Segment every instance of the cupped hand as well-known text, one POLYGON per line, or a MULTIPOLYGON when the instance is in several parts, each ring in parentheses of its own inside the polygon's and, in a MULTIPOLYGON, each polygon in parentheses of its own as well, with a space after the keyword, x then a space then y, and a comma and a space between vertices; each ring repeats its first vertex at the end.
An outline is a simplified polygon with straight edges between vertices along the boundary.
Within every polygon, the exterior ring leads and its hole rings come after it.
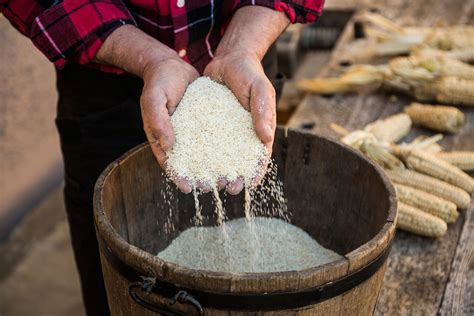
MULTIPOLYGON (((174 112, 188 85, 198 77, 199 73, 194 67, 183 61, 177 57, 161 60, 156 63, 151 63, 144 69, 143 76, 144 85, 140 101, 144 129, 145 133, 154 155, 163 170, 167 170, 166 163, 167 157, 166 152, 172 148, 175 141, 175 136, 170 117, 174 112)), ((192 189, 188 181, 181 177, 171 176, 172 180, 183 193, 189 193, 192 189)))
MULTIPOLYGON (((276 103, 275 90, 270 81, 265 74, 259 58, 257 56, 244 51, 235 51, 215 57, 204 70, 204 75, 208 76, 217 81, 223 82, 234 94, 245 109, 251 112, 252 118, 256 133, 266 148, 268 156, 261 164, 262 169, 252 181, 253 187, 260 183, 267 167, 268 159, 271 155, 276 125, 276 103)), ((238 194, 243 188, 243 179, 238 179, 228 184, 225 180, 220 181, 219 186, 225 187, 230 194, 238 194)))

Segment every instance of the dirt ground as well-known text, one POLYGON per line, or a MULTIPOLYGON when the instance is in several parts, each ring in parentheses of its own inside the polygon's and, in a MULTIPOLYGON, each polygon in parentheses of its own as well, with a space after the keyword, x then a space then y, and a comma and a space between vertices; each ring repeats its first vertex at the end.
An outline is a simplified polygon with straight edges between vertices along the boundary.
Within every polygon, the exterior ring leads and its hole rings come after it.
POLYGON ((27 37, 22 36, 0 13, 0 155, 0 240, 18 219, 48 191, 60 182, 62 175, 61 158, 59 144, 54 122, 57 95, 55 87, 55 80, 54 67, 34 46, 27 37))
POLYGON ((59 144, 54 122, 57 95, 55 87, 55 75, 53 66, 34 46, 29 40, 12 27, 4 17, 0 15, 0 210, 0 316, 59 315, 77 316, 84 315, 77 272, 75 268, 62 199, 62 191, 59 186, 62 176, 62 168, 59 144), (27 214, 18 225, 13 226, 23 215, 27 214), (14 229, 6 240, 2 240, 13 227, 14 229))
POLYGON ((0 316, 29 316, 33 315, 42 316, 80 316, 85 315, 82 303, 78 276, 73 259, 73 255, 70 243, 69 232, 65 217, 64 208, 62 200, 62 188, 58 188, 26 216, 16 228, 8 240, 0 245, 0 252, 2 256, 0 263, 0 316))

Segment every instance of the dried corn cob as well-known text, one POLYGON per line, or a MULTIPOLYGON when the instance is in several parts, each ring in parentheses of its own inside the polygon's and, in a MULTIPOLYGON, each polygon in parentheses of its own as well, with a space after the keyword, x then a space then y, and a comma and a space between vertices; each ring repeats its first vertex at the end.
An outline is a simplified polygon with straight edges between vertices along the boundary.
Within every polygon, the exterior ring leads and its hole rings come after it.
POLYGON ((411 206, 407 205, 403 203, 399 202, 398 205, 398 209, 397 228, 419 235, 427 237, 440 237, 444 235, 447 231, 447 224, 441 219, 437 217, 411 206))
POLYGON ((430 32, 428 32, 426 38, 424 42, 430 46, 437 47, 443 50, 448 50, 466 48, 470 48, 474 47, 474 28, 471 26, 451 26, 453 27, 438 28, 434 29, 430 32))
POLYGON ((465 62, 469 62, 474 61, 474 50, 472 47, 456 49, 447 51, 429 47, 423 46, 416 47, 412 49, 411 54, 419 57, 420 58, 443 57, 459 60, 465 62))
POLYGON ((424 126, 432 129, 454 133, 458 132, 464 123, 464 115, 458 108, 447 106, 439 106, 425 105, 417 103, 412 103, 403 110, 409 115, 414 124, 424 126))
POLYGON ((339 93, 355 91, 364 88, 376 88, 380 86, 383 81, 388 68, 385 66, 359 65, 352 67, 339 77, 324 78, 306 79, 301 80, 297 83, 297 87, 302 90, 315 93, 326 94, 339 93))
POLYGON ((474 106, 474 80, 467 80, 454 77, 443 77, 433 82, 414 84, 412 93, 415 98, 420 101, 436 101, 449 104, 458 105, 474 106))
POLYGON ((433 87, 435 94, 436 99, 438 102, 459 105, 474 106, 474 80, 466 80, 454 77, 444 77, 437 81, 433 87))
POLYGON ((464 62, 454 59, 446 57, 442 57, 440 58, 432 58, 428 60, 419 62, 421 66, 427 65, 429 67, 434 67, 438 68, 434 71, 440 76, 452 76, 468 80, 474 80, 474 66, 464 62))
POLYGON ((465 191, 458 187, 452 185, 440 180, 414 171, 405 169, 397 169, 395 170, 386 170, 386 173, 392 182, 415 188, 435 195, 445 200, 450 201, 457 205, 458 208, 465 209, 470 205, 470 195, 465 191))
POLYGON ((456 205, 453 203, 426 192, 406 186, 398 184, 395 184, 397 194, 397 198, 403 203, 417 208, 421 210, 429 213, 442 219, 447 223, 451 223, 455 222, 458 217, 458 213, 456 210, 456 205))
POLYGON ((407 57, 400 57, 392 59, 389 63, 390 70, 396 75, 408 80, 433 80, 433 79, 445 76, 452 76, 469 80, 474 80, 474 67, 461 61, 443 56, 418 56, 414 55, 407 57))
POLYGON ((428 153, 414 148, 410 148, 406 146, 393 146, 392 149, 393 153, 404 161, 408 168, 413 169, 417 171, 434 177, 463 189, 468 192, 472 192, 474 189, 474 179, 458 168, 437 157, 433 154, 428 153))
POLYGON ((378 120, 372 123, 367 125, 364 130, 368 132, 373 134, 377 139, 381 141, 392 142, 396 142, 400 140, 408 134, 411 128, 412 121, 408 115, 404 113, 400 113, 395 115, 390 116, 384 119, 378 120))
POLYGON ((373 142, 366 141, 360 146, 360 150, 369 158, 379 165, 384 168, 390 169, 405 168, 402 162, 394 156, 387 150, 378 144, 373 142))
POLYGON ((465 171, 474 171, 474 151, 453 151, 451 152, 440 152, 436 154, 437 157, 465 171))

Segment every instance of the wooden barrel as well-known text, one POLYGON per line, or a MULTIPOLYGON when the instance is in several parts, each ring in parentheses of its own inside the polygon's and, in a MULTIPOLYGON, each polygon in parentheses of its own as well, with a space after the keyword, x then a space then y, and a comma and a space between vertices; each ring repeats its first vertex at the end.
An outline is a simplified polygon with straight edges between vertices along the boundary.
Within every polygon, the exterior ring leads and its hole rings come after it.
MULTIPOLYGON (((144 144, 133 149, 113 163, 102 173, 96 185, 94 201, 95 217, 103 271, 110 309, 113 315, 315 315, 367 315, 373 313, 386 266, 386 261, 395 232, 396 202, 393 187, 378 167, 350 148, 323 137, 298 131, 278 129, 274 149, 274 157, 279 167, 278 176, 283 180, 285 193, 292 216, 291 222, 304 230, 324 246, 342 254, 343 258, 331 263, 303 270, 274 273, 226 273, 188 269, 159 259, 155 255, 166 247, 179 233, 192 225, 190 220, 195 214, 193 197, 173 191, 178 196, 171 205, 174 209, 170 218, 170 203, 163 203, 161 190, 167 185, 148 145, 144 144), (176 229, 168 234, 165 228, 170 220, 176 229)), ((228 197, 225 205, 229 218, 243 217, 243 195, 232 198, 228 197)), ((211 204, 210 194, 204 194, 201 204, 211 204)), ((207 224, 212 224, 212 217, 207 224)))

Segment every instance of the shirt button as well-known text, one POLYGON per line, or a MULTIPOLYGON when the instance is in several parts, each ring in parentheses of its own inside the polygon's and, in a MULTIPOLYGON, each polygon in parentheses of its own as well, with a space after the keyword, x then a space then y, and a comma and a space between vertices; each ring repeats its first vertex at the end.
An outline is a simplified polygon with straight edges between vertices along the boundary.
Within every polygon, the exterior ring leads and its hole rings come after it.
POLYGON ((179 57, 183 58, 186 54, 187 53, 185 49, 181 49, 178 53, 179 57))
POLYGON ((185 3, 185 0, 177 0, 177 7, 181 8, 184 7, 185 3))

